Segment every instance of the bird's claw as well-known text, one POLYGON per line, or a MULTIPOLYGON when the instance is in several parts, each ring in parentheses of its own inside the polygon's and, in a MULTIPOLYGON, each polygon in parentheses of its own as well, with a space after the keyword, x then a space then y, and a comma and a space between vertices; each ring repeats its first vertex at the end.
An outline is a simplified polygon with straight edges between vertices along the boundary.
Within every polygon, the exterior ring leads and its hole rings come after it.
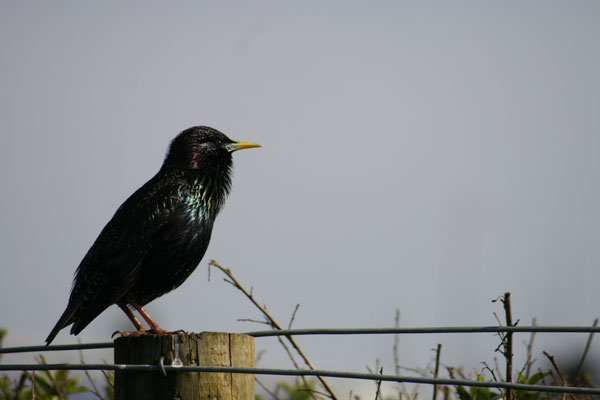
POLYGON ((184 330, 168 331, 162 329, 161 327, 157 329, 152 329, 132 331, 115 331, 111 336, 113 339, 118 333, 123 337, 139 337, 143 335, 151 334, 158 335, 185 335, 186 333, 184 330))
POLYGON ((150 330, 127 331, 120 331, 116 330, 111 336, 112 339, 116 336, 114 335, 120 334, 122 338, 123 337, 137 337, 141 336, 145 334, 151 333, 153 333, 148 331, 150 330))
POLYGON ((143 332, 148 334, 165 335, 185 335, 186 333, 184 330, 180 329, 181 330, 169 331, 165 330, 161 328, 157 327, 158 328, 153 328, 143 332))

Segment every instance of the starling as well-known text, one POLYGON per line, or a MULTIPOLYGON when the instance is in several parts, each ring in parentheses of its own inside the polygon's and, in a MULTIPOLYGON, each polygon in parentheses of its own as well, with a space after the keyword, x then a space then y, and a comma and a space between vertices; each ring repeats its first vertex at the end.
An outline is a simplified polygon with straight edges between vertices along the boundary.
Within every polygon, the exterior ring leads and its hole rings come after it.
POLYGON ((171 333, 160 328, 142 307, 160 296, 180 286, 189 276, 200 262, 209 244, 214 221, 231 188, 232 151, 260 146, 253 143, 232 141, 222 133, 212 128, 200 126, 190 128, 180 133, 171 143, 163 164, 158 173, 124 202, 104 228, 77 268, 67 307, 47 338, 46 345, 51 343, 60 330, 72 324, 70 333, 76 335, 108 307, 115 304, 121 308, 137 329, 123 334, 171 333), (146 330, 133 313, 133 309, 137 311, 151 328, 146 330))

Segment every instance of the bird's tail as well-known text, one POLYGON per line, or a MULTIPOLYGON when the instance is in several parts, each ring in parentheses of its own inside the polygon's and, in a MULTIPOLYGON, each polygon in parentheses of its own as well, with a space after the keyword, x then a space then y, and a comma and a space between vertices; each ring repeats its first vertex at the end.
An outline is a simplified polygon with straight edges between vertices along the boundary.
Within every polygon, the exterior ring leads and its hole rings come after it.
POLYGON ((45 341, 47 346, 52 342, 59 332, 61 330, 72 323, 73 323, 73 319, 74 315, 78 308, 78 306, 73 307, 70 303, 48 336, 45 341))

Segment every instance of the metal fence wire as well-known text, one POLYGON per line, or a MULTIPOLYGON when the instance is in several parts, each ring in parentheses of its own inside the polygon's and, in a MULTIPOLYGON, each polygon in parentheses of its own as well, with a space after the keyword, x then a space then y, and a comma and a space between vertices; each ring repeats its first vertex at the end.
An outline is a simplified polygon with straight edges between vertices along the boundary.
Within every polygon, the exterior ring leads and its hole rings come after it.
MULTIPOLYGON (((462 379, 434 378, 340 371, 307 369, 285 369, 194 366, 180 366, 164 365, 160 361, 157 365, 105 364, 0 364, 0 371, 68 370, 150 371, 167 372, 173 371, 186 372, 212 372, 288 376, 311 376, 422 384, 496 388, 529 391, 579 394, 600 395, 600 388, 564 386, 553 386, 491 381, 478 381, 462 379)), ((587 333, 592 334, 600 332, 600 327, 594 326, 479 326, 477 327, 435 327, 413 328, 370 328, 348 329, 299 329, 252 331, 244 334, 255 337, 266 337, 310 335, 335 335, 400 334, 501 333, 587 333)), ((42 346, 28 346, 0 348, 0 354, 49 351, 62 351, 113 348, 113 342, 42 346)))

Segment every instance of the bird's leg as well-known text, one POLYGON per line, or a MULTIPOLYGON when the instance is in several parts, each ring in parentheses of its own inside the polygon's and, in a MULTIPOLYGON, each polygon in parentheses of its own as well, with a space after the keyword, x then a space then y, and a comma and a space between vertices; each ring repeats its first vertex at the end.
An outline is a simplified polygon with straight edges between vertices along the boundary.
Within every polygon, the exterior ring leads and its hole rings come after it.
POLYGON ((146 334, 160 334, 164 335, 169 334, 184 334, 185 332, 181 330, 179 331, 167 331, 161 328, 154 322, 146 311, 136 302, 130 302, 131 306, 136 309, 143 318, 149 325, 150 329, 147 330, 140 322, 126 304, 117 304, 119 306, 135 326, 137 330, 132 332, 124 331, 117 331, 113 333, 113 335, 118 334, 125 337, 132 336, 137 337, 146 334))
POLYGON ((142 317, 148 324, 150 326, 150 330, 146 333, 163 334, 178 334, 183 332, 181 331, 177 331, 173 332, 167 331, 161 328, 156 324, 145 310, 136 302, 129 303, 135 308, 142 317))
POLYGON ((137 330, 132 332, 122 331, 117 331, 113 333, 113 337, 117 333, 123 336, 138 336, 143 334, 147 331, 129 308, 128 308, 126 304, 118 304, 118 305, 134 325, 137 330))
POLYGON ((123 311, 133 324, 135 327, 137 331, 141 331, 145 330, 144 327, 129 308, 125 305, 119 304, 118 305, 123 311))

